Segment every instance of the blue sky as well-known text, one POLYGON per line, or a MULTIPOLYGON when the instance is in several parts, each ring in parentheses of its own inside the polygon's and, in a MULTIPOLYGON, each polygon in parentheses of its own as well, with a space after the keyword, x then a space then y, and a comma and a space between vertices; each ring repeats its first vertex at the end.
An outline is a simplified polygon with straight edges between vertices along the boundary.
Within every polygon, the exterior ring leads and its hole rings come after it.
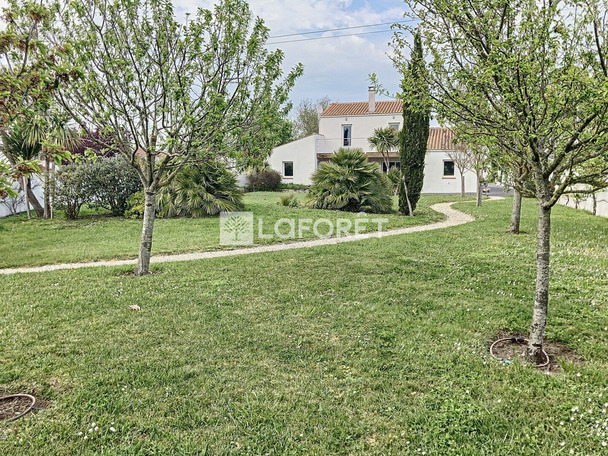
MULTIPOLYGON (((327 95, 333 102, 366 101, 370 73, 376 73, 384 86, 393 93, 398 89, 399 76, 387 55, 390 51, 388 44, 393 34, 389 32, 270 45, 270 49, 281 48, 285 53, 285 69, 299 62, 305 66, 304 73, 291 94, 295 106, 304 98, 317 99, 327 95)), ((406 4, 401 0, 250 0, 249 3, 254 13, 264 19, 272 36, 381 23, 403 20, 406 4)), ((371 28, 357 29, 311 35, 293 36, 268 40, 271 42, 381 30, 388 30, 390 25, 371 28)), ((174 0, 177 9, 193 11, 198 7, 211 8, 214 2, 210 0, 174 0)))

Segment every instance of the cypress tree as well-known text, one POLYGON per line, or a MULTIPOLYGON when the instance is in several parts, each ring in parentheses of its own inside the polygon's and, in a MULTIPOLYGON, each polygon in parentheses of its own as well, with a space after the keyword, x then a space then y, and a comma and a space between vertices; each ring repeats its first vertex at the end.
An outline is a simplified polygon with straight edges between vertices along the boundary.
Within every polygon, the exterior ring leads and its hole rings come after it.
POLYGON ((412 215, 420 198, 421 191, 423 186, 425 158, 429 133, 430 114, 428 88, 425 77, 425 66, 420 35, 416 32, 411 59, 407 68, 404 73, 401 85, 403 105, 403 127, 400 133, 399 141, 400 167, 402 179, 399 192, 399 206, 400 212, 406 215, 412 215))

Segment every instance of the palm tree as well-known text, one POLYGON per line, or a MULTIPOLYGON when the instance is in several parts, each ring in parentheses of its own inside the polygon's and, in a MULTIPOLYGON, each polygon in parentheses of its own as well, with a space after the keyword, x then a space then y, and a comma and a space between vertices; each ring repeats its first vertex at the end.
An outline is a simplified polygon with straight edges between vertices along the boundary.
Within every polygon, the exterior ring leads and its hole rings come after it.
POLYGON ((398 147, 399 141, 398 132, 392 127, 388 127, 384 128, 379 128, 374 130, 374 135, 368 138, 368 141, 371 148, 377 150, 382 155, 387 172, 389 169, 389 153, 398 147))
POLYGON ((312 176, 313 185, 310 190, 310 200, 309 204, 312 208, 339 210, 353 212, 365 211, 375 213, 382 213, 391 212, 392 206, 390 184, 386 175, 381 172, 377 164, 369 162, 361 149, 340 148, 333 156, 330 162, 322 163, 312 176))
POLYGON ((243 208, 242 197, 242 192, 238 186, 236 177, 223 163, 211 161, 187 165, 181 169, 171 184, 161 189, 157 201, 157 207, 159 215, 165 217, 176 217, 180 216, 197 217, 202 217, 210 215, 215 215, 221 212, 237 211, 243 208))
POLYGON ((69 127, 64 117, 54 112, 50 112, 43 115, 37 115, 30 120, 24 130, 26 142, 33 146, 40 146, 40 153, 45 163, 44 168, 44 199, 43 218, 52 218, 52 210, 50 198, 51 192, 51 181, 50 176, 52 163, 54 168, 56 154, 64 152, 67 148, 74 147, 80 140, 76 131, 69 127))
MULTIPOLYGON (((15 123, 10 130, 2 132, 2 142, 3 152, 6 157, 13 166, 22 161, 35 161, 39 159, 43 146, 39 143, 33 143, 29 140, 28 129, 24 123, 15 123)), ((29 217, 30 203, 38 216, 42 217, 44 213, 44 209, 33 192, 32 188, 31 177, 23 177, 19 182, 25 194, 27 212, 29 217)))

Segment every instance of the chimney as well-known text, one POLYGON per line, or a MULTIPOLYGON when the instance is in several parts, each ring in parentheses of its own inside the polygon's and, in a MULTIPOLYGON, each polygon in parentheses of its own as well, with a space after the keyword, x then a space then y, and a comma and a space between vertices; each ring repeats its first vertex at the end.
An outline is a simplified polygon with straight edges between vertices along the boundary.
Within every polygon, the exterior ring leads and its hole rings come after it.
POLYGON ((369 90, 369 102, 368 113, 375 113, 375 99, 376 89, 374 86, 370 86, 368 90, 369 90))

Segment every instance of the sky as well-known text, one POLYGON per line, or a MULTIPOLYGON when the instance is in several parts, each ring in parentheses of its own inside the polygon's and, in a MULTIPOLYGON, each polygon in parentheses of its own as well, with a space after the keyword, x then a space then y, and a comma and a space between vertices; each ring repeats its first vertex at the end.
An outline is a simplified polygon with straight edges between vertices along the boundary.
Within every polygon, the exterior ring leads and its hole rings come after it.
MULTIPOLYGON (((399 75, 388 56, 390 49, 388 44, 392 36, 389 25, 286 37, 275 37, 279 35, 306 33, 314 31, 392 22, 404 20, 405 5, 403 0, 250 0, 249 4, 254 14, 262 18, 270 30, 269 43, 283 41, 299 40, 324 36, 351 35, 356 33, 383 31, 357 36, 345 36, 334 38, 283 43, 267 46, 273 50, 280 47, 285 54, 284 67, 286 71, 298 63, 304 64, 304 74, 296 83, 291 98, 296 107, 304 97, 315 101, 327 95, 332 102, 366 101, 368 97, 369 73, 376 73, 382 85, 391 93, 395 93, 399 86, 399 75)), ((211 8, 214 2, 210 0, 174 0, 177 13, 194 12, 198 7, 211 8)), ((386 98, 378 95, 377 100, 386 98)))
MULTIPOLYGON (((270 31, 269 50, 282 49, 285 54, 284 69, 285 73, 297 63, 304 64, 304 74, 298 80, 291 94, 292 101, 295 107, 305 98, 315 101, 326 96, 333 102, 367 101, 370 73, 376 73, 381 84, 392 94, 399 89, 399 75, 388 56, 390 51, 389 42, 393 34, 388 25, 312 34, 310 32, 324 30, 394 22, 404 20, 405 4, 402 0, 249 0, 249 4, 255 15, 261 17, 270 31), (299 41, 289 43, 271 44, 279 42, 329 36, 352 35, 358 33, 367 33, 359 36, 345 36, 326 39, 299 41), (301 34, 287 37, 277 37, 277 35, 301 34)), ((211 9, 216 2, 212 0, 173 0, 176 13, 182 19, 186 13, 194 13, 199 7, 211 9)), ((6 0, 0 0, 0 8, 6 5, 6 0)), ((380 95, 376 99, 387 98, 380 95)))

